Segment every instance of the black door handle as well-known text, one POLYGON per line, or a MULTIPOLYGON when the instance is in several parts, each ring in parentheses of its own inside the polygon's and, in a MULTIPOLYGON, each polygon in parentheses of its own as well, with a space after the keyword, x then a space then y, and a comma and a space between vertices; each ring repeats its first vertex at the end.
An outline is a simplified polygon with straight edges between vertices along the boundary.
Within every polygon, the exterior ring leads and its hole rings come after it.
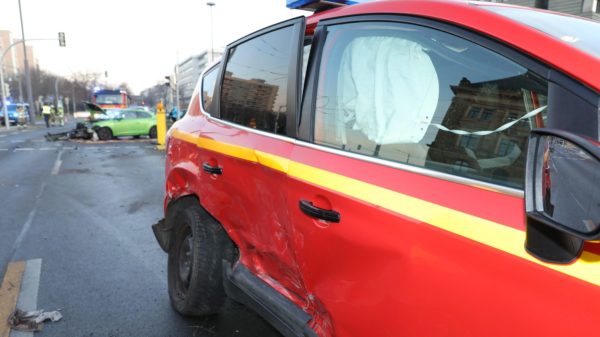
POLYGON ((215 174, 219 175, 222 174, 222 168, 218 167, 211 166, 209 163, 206 162, 202 164, 202 166, 203 170, 211 174, 215 174))
POLYGON ((299 200, 299 207, 303 213, 309 216, 331 222, 339 223, 341 217, 339 212, 332 210, 328 210, 317 207, 312 204, 312 202, 305 200, 299 200))

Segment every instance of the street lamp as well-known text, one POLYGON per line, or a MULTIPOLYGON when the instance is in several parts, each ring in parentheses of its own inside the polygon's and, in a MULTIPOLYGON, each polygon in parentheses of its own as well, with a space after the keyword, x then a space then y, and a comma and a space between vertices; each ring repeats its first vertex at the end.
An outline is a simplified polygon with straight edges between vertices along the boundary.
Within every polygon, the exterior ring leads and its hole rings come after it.
POLYGON ((212 10, 213 6, 215 6, 215 2, 209 1, 205 4, 210 7, 210 15, 211 43, 211 62, 215 61, 214 60, 214 39, 213 35, 214 35, 213 21, 213 17, 212 10))
POLYGON ((22 15, 21 2, 22 1, 18 0, 22 35, 24 59, 24 67, 26 84, 28 100, 29 105, 30 121, 31 124, 35 124, 35 107, 33 103, 33 98, 31 80, 29 65, 28 61, 26 44, 26 40, 24 32, 24 28, 22 15))

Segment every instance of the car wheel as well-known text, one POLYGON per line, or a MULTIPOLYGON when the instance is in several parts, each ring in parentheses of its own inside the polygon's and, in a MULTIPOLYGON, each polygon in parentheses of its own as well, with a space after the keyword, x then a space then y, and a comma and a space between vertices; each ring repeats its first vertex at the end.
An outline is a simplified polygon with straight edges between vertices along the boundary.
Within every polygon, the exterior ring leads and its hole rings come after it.
POLYGON ((135 135, 134 134, 133 139, 139 139, 140 137, 140 135, 135 135))
POLYGON ((174 241, 170 248, 168 256, 168 287, 171 304, 176 311, 184 315, 202 315, 213 314, 219 311, 225 300, 226 296, 223 286, 223 280, 222 260, 232 257, 233 245, 223 229, 208 213, 201 208, 196 199, 191 199, 174 214, 174 241))
POLYGON ((150 129, 149 133, 149 137, 153 139, 157 138, 157 130, 156 126, 152 126, 150 129))
POLYGON ((113 136, 112 131, 110 128, 106 127, 102 127, 97 130, 97 134, 99 139, 104 141, 112 139, 113 136))

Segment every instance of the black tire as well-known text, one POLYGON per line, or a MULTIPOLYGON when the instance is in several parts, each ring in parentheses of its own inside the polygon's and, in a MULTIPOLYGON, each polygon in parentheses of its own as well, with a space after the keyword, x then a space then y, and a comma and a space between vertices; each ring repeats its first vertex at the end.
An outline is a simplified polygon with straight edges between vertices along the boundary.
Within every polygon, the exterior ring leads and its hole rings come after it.
POLYGON ((139 139, 140 137, 140 135, 135 135, 134 134, 133 139, 139 139))
POLYGON ((190 198, 174 209, 169 209, 177 213, 172 214, 174 223, 173 243, 170 248, 168 260, 168 287, 171 304, 176 311, 183 315, 207 315, 217 313, 224 303, 226 296, 223 286, 223 276, 222 263, 223 259, 230 260, 233 253, 233 245, 221 225, 200 207, 197 199, 190 198))
POLYGON ((157 138, 157 130, 156 126, 152 126, 149 131, 149 137, 153 139, 157 138))
POLYGON ((103 127, 96 130, 99 139, 105 141, 105 140, 109 140, 113 138, 112 130, 110 128, 106 127, 103 127))

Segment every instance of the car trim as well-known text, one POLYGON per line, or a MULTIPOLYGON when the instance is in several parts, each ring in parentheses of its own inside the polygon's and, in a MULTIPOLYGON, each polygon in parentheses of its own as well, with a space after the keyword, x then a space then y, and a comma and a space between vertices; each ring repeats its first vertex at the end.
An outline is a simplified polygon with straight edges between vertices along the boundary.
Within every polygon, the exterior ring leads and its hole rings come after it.
POLYGON ((237 263, 232 267, 230 263, 224 260, 223 262, 223 271, 224 287, 226 292, 229 297, 251 308, 272 325, 282 334, 287 337, 318 337, 315 331, 311 328, 309 324, 314 318, 297 305, 261 279, 253 273, 241 263, 237 263))
POLYGON ((364 203, 373 205, 389 211, 487 246, 536 264, 600 287, 600 263, 594 262, 600 260, 600 255, 587 250, 583 251, 579 259, 568 265, 559 265, 544 262, 527 253, 524 247, 526 236, 525 230, 517 228, 448 207, 380 186, 361 181, 344 175, 299 162, 273 154, 234 144, 227 143, 177 130, 173 130, 173 137, 200 147, 206 150, 253 162, 284 173, 292 179, 301 180, 340 194, 349 196, 364 203))

